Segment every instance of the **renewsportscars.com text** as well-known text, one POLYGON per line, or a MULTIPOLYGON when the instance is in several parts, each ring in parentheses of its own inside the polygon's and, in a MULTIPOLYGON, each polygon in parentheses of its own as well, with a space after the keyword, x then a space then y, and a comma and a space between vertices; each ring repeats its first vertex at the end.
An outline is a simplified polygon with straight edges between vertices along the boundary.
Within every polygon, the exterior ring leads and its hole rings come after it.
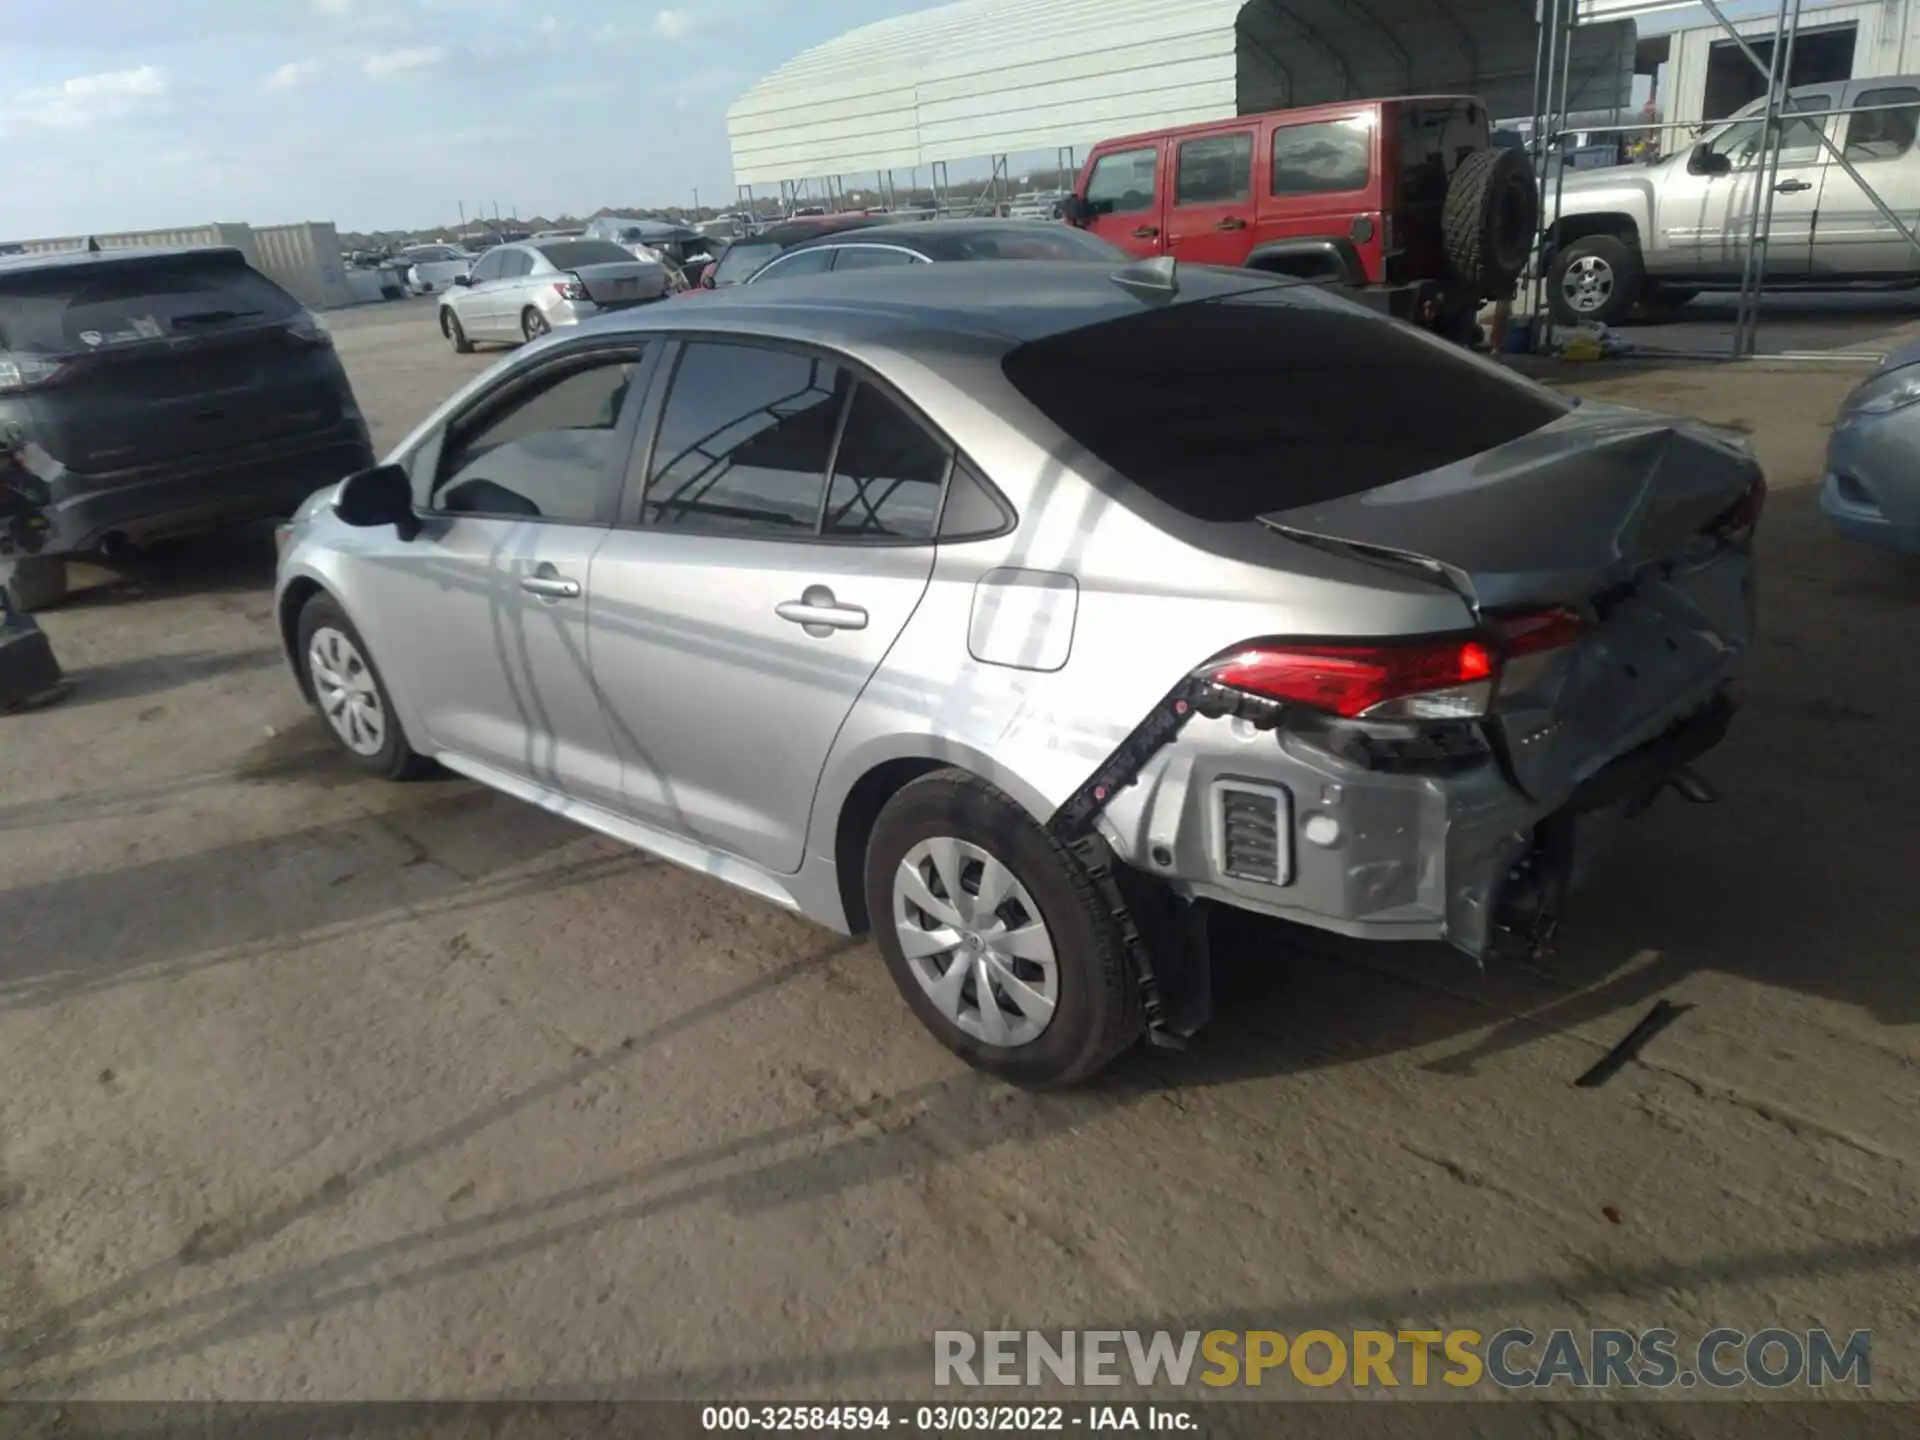
POLYGON ((1690 1389, 1871 1387, 1871 1332, 1715 1329, 1688 1341, 1672 1329, 1558 1329, 1541 1333, 1514 1326, 1488 1334, 1475 1330, 1140 1331, 1134 1330, 935 1332, 934 1381, 938 1387, 1101 1386, 1174 1387, 1349 1386, 1356 1389, 1495 1386, 1504 1389, 1605 1388, 1690 1389))

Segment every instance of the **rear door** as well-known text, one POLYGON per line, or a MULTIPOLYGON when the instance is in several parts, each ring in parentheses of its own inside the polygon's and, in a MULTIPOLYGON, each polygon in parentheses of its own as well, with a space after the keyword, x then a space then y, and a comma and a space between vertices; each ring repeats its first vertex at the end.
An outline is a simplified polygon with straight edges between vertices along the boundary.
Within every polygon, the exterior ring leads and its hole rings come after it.
POLYGON ((637 448, 626 514, 593 561, 593 668, 625 757, 626 803, 635 818, 784 874, 800 868, 815 785, 840 725, 926 591, 934 556, 933 534, 952 452, 895 399, 828 354, 766 344, 700 339, 681 348, 650 444, 637 448))
POLYGON ((249 266, 236 251, 100 259, 0 276, 0 359, 26 374, 50 377, 33 398, 38 443, 72 471, 97 472, 198 457, 339 426, 348 394, 332 349, 296 300, 249 266))
POLYGON ((1375 204, 1379 144, 1373 112, 1363 109, 1349 115, 1273 126, 1264 182, 1265 196, 1256 218, 1256 246, 1305 239, 1352 239, 1355 219, 1370 213, 1375 204))
POLYGON ((1163 193, 1166 182, 1166 140, 1153 140, 1096 152, 1090 163, 1083 196, 1095 212, 1087 227, 1093 233, 1135 256, 1150 257, 1166 253, 1163 226, 1163 193))
POLYGON ((1237 266, 1244 262, 1252 245, 1253 191, 1253 162, 1256 128, 1251 125, 1173 141, 1174 173, 1171 202, 1166 211, 1166 252, 1185 262, 1237 266))
POLYGON ((1812 249, 1812 272, 1819 276, 1893 276, 1920 271, 1920 256, 1873 203, 1867 186, 1911 228, 1920 223, 1920 167, 1913 150, 1920 113, 1920 87, 1861 79, 1848 85, 1845 104, 1856 113, 1840 118, 1844 156, 1860 173, 1857 181, 1841 165, 1825 164, 1812 249))

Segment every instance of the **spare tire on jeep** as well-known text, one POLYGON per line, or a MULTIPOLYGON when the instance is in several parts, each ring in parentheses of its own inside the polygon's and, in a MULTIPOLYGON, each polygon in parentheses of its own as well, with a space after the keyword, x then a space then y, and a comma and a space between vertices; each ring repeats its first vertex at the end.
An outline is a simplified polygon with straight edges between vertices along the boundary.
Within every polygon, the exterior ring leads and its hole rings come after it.
POLYGON ((1519 150, 1494 147, 1471 152, 1459 165, 1451 178, 1442 213, 1445 255, 1453 276, 1472 288, 1480 299, 1498 299, 1508 295, 1527 265, 1538 223, 1538 192, 1528 157, 1519 150))

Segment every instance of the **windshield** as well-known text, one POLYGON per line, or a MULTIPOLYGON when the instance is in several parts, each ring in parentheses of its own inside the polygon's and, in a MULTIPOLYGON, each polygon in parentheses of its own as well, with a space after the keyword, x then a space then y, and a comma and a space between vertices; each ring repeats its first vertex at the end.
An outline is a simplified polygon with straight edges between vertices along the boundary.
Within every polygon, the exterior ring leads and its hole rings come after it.
POLYGON ((581 239, 546 243, 537 247, 542 255, 558 269, 570 270, 585 266, 619 263, 631 263, 635 258, 629 251, 609 241, 581 239))
POLYGON ((12 351, 51 354, 80 353, 187 334, 201 334, 228 326, 284 322, 301 313, 300 303, 236 256, 183 256, 33 271, 0 278, 0 346, 12 351))
POLYGON ((715 285, 738 283, 748 278, 780 252, 780 245, 770 241, 757 243, 736 243, 727 248, 714 270, 715 285))
POLYGON ((1568 412, 1566 399, 1422 332, 1388 322, 1306 285, 1205 303, 1166 306, 1024 344, 1007 354, 1002 368, 1015 387, 1074 440, 1156 499, 1197 520, 1229 522, 1345 497, 1464 459, 1538 430, 1568 412))

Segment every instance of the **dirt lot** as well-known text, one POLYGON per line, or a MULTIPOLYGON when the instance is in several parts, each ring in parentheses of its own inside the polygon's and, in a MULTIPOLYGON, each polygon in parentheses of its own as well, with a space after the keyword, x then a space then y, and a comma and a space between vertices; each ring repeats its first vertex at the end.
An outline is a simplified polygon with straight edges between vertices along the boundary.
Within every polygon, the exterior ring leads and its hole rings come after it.
MULTIPOLYGON (((1221 966, 1221 1021, 1191 1053, 1138 1052, 1090 1092, 1035 1098, 968 1073, 914 1026, 872 951, 458 781, 376 785, 337 764, 281 667, 270 630, 266 536, 206 543, 83 595, 45 621, 79 689, 63 707, 0 720, 0 1393, 134 1397, 361 1398, 494 1395, 924 1395, 939 1327, 1630 1326, 1874 1329, 1875 1393, 1920 1398, 1919 890, 1912 831, 1920 806, 1919 569, 1829 539, 1809 488, 1846 371, 1592 368, 1575 388, 1747 426, 1776 485, 1763 535, 1765 634, 1732 738, 1707 766, 1726 798, 1708 810, 1663 800, 1579 907, 1550 969, 1482 975, 1442 948, 1363 949, 1277 928, 1242 926, 1221 966), (1635 1064, 1595 1091, 1570 1084, 1662 994, 1691 1008, 1635 1064)), ((349 313, 334 328, 382 443, 492 357, 452 357, 419 304, 349 313)))

